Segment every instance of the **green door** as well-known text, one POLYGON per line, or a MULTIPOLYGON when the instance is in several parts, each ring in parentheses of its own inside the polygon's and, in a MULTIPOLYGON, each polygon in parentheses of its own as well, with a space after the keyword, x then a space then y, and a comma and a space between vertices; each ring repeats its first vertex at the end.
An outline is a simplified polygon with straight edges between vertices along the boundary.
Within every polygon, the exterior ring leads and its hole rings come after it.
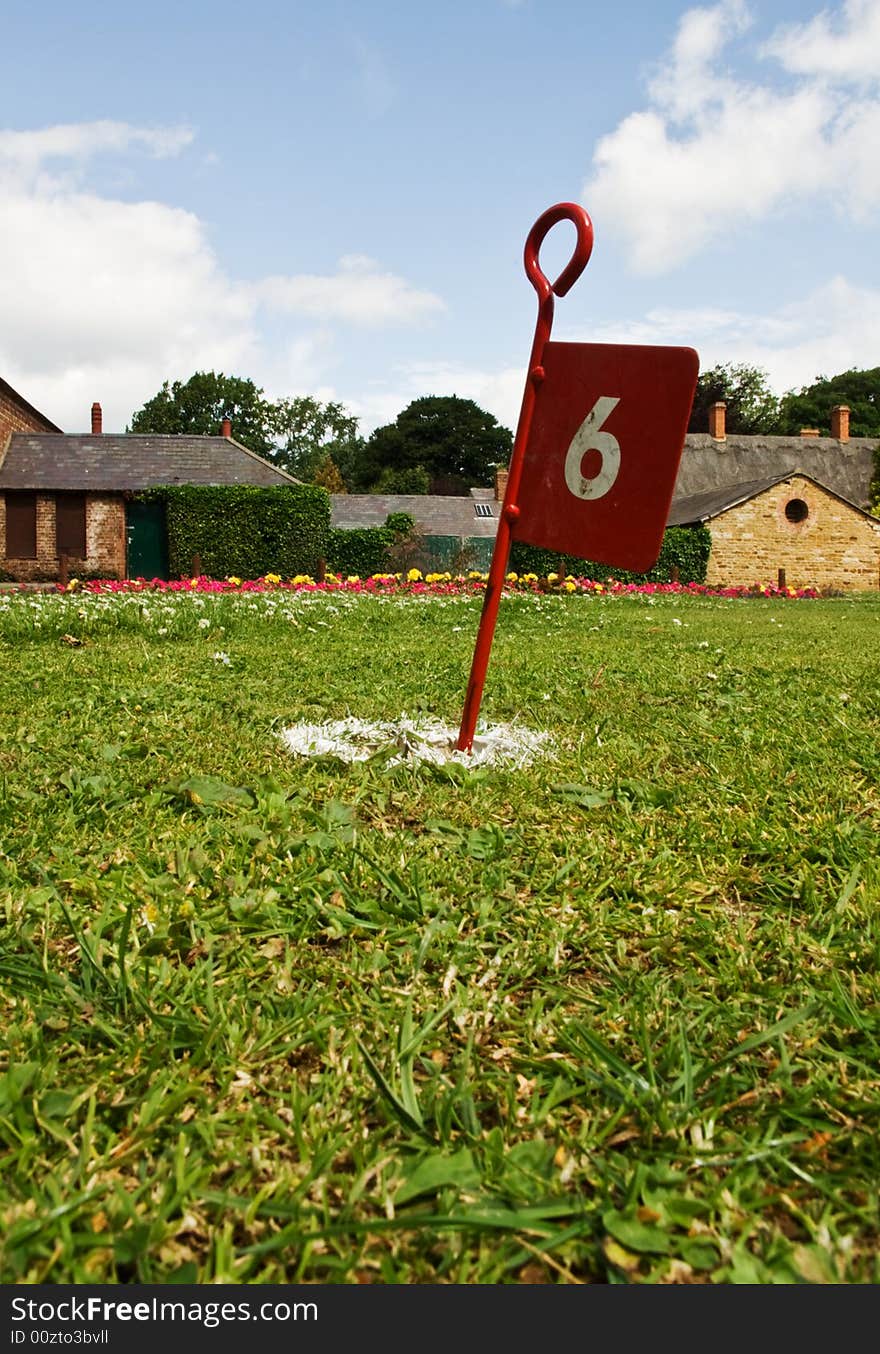
POLYGON ((130 501, 126 505, 126 572, 128 578, 168 579, 168 557, 165 507, 164 503, 130 501))

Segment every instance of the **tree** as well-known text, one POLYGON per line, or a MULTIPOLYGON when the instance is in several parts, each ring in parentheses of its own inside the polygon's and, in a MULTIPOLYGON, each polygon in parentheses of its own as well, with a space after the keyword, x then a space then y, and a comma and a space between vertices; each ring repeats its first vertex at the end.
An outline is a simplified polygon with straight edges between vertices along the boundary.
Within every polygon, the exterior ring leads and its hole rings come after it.
POLYGON ((328 493, 337 494, 347 492, 345 483, 332 457, 327 452, 318 466, 312 478, 311 482, 327 489, 328 493))
POLYGON ((745 364, 721 364, 699 375, 688 428, 688 433, 707 433, 709 428, 709 407, 720 400, 726 403, 725 424, 726 432, 747 435, 774 433, 777 429, 779 414, 779 400, 767 385, 767 375, 762 369, 745 364))
POLYGON ((309 396, 291 398, 284 398, 269 406, 268 425, 271 430, 274 446, 267 456, 273 463, 300 479, 313 482, 318 469, 329 455, 344 482, 354 462, 358 459, 362 446, 357 430, 358 420, 336 401, 323 404, 309 396))
POLYGON ((254 452, 266 456, 274 447, 269 418, 269 406, 263 398, 263 392, 250 380, 212 372, 197 372, 185 382, 165 382, 159 392, 132 416, 128 431, 136 433, 219 435, 223 418, 230 417, 234 437, 254 452))
POLYGON ((872 369, 853 369, 831 377, 818 376, 812 385, 802 387, 800 391, 789 391, 782 397, 780 415, 780 432, 791 435, 798 435, 803 427, 818 428, 821 434, 830 435, 831 411, 835 405, 847 405, 850 410, 849 434, 858 437, 880 437, 880 367, 872 369))
POLYGON ((329 458, 346 487, 364 443, 357 433, 357 419, 336 402, 323 404, 308 395, 270 402, 252 380, 211 372, 197 372, 186 381, 165 382, 160 391, 133 415, 127 431, 141 433, 219 435, 224 417, 230 417, 233 438, 293 476, 312 483, 329 458))
MULTIPOLYGON (((390 482, 400 483, 406 472, 426 471, 431 492, 466 493, 471 486, 491 485, 494 467, 509 462, 513 435, 489 413, 470 400, 454 396, 424 396, 414 401, 398 415, 395 422, 376 429, 367 441, 355 471, 358 487, 373 491, 390 482)), ((423 482, 422 476, 411 482, 423 482)))

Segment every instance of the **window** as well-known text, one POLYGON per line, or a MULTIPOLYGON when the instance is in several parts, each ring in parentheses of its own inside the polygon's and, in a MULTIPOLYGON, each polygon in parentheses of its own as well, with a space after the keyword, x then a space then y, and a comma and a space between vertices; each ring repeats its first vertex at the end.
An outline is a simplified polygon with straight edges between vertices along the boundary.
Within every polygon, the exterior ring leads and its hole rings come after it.
POLYGON ((6 493, 6 525, 5 554, 7 558, 18 559, 36 559, 36 493, 6 493))
POLYGON ((491 504, 479 502, 474 504, 475 516, 483 518, 491 518, 493 515, 491 504))
POLYGON ((805 521, 809 514, 809 509, 807 504, 801 499, 796 498, 789 501, 785 507, 785 515, 788 521, 792 523, 799 523, 805 521))
POLYGON ((85 496, 81 494, 66 494, 56 496, 56 552, 59 557, 64 554, 78 558, 86 558, 86 531, 85 496))

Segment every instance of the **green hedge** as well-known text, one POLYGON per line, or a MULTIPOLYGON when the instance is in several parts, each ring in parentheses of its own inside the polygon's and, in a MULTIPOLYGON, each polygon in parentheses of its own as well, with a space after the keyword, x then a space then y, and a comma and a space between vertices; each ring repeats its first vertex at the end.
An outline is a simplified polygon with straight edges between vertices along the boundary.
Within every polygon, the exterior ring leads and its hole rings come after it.
POLYGON ((387 555, 396 538, 394 531, 387 527, 349 529, 330 529, 327 549, 327 568, 343 577, 354 576, 365 578, 387 570, 387 555))
POLYGON ((666 582, 671 579, 673 569, 677 569, 679 581, 683 583, 703 583, 705 579, 711 544, 711 535, 707 527, 701 525, 696 527, 668 527, 665 531, 659 557, 655 567, 646 573, 634 573, 602 564, 515 542, 511 551, 509 568, 518 573, 533 573, 543 577, 550 573, 602 580, 612 577, 621 582, 666 582))
POLYGON ((157 488, 137 495, 140 500, 164 501, 166 507, 170 576, 189 575, 197 558, 201 572, 213 578, 238 577, 251 580, 273 572, 285 577, 316 573, 319 559, 326 557, 330 525, 330 499, 326 490, 315 485, 247 486, 202 486, 182 485, 157 488))

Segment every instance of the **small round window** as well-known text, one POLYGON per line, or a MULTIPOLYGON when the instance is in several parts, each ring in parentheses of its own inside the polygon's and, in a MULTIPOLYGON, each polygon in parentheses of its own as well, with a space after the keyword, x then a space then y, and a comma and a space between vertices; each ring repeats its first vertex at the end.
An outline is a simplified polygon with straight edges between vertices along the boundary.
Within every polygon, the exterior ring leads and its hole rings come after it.
POLYGON ((798 498, 794 498, 787 503, 785 507, 785 515, 788 521, 794 523, 799 523, 805 521, 809 514, 809 509, 807 503, 803 500, 798 498))

